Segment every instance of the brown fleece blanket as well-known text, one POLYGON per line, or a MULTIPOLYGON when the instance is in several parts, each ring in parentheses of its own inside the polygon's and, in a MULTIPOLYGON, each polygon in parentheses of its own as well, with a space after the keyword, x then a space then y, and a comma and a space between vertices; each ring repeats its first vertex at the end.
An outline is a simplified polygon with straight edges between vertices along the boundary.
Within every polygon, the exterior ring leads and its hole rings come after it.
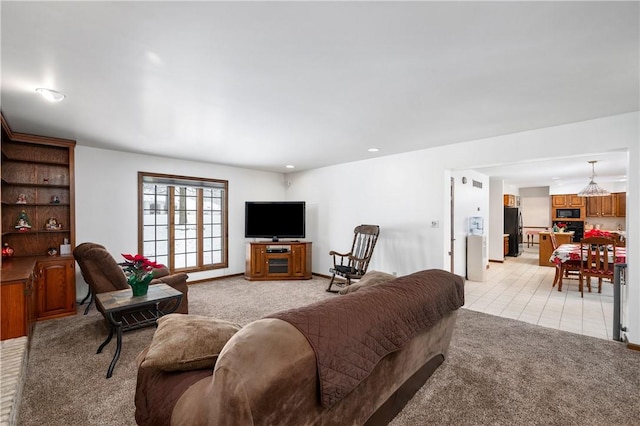
POLYGON ((400 349, 418 333, 433 326, 448 313, 464 305, 464 278, 442 270, 431 269, 419 272, 392 280, 387 283, 364 287, 356 292, 303 307, 273 314, 268 317, 284 320, 296 327, 307 339, 315 352, 319 377, 321 405, 328 408, 344 397, 369 375, 379 361, 388 354, 400 349))

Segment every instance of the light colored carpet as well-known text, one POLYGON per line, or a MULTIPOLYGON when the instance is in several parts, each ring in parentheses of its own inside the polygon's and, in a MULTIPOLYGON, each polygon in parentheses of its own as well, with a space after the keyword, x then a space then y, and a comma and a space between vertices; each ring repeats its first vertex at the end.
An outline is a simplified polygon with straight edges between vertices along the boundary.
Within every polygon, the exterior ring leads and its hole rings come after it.
MULTIPOLYGON (((391 424, 395 426, 436 424, 441 425, 636 425, 640 414, 638 394, 640 387, 640 353, 629 350, 621 344, 550 329, 461 309, 448 358, 391 424)), ((83 316, 81 306, 80 315, 38 323, 33 337, 19 425, 134 425, 135 357, 151 340, 154 330, 150 328, 124 333, 122 354, 111 379, 106 379, 105 374, 115 349, 115 338, 101 354, 94 353, 108 333, 101 317, 93 307, 89 315, 83 316)), ((330 297, 341 297, 324 291, 328 280, 317 277, 309 281, 250 282, 238 277, 189 286, 190 313, 213 316, 244 325, 267 314, 330 297)))

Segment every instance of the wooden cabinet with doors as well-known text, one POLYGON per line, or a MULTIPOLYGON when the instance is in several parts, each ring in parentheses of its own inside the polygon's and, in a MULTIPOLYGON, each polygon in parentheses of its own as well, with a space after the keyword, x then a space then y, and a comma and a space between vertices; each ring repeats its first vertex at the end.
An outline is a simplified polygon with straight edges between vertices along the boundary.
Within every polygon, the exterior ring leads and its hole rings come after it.
MULTIPOLYGON (((22 309, 26 316, 43 319, 75 314, 75 287, 74 260, 71 255, 60 256, 61 246, 70 249, 75 246, 74 179, 74 155, 75 141, 18 133, 13 132, 2 115, 1 174, 1 224, 2 244, 7 244, 13 248, 13 256, 2 260, 3 309, 6 303, 12 306, 24 305, 22 309), (32 287, 32 295, 27 298, 16 296, 17 292, 9 292, 5 295, 4 286, 20 283, 26 292, 32 287), (24 270, 24 265, 31 265, 31 270, 24 270)), ((28 327, 15 326, 25 335, 29 335, 28 327)))
POLYGON ((8 266, 4 261, 2 271, 3 275, 0 290, 0 340, 32 335, 36 317, 35 282, 35 259, 31 258, 11 259, 8 266))
POLYGON ((609 196, 587 197, 586 204, 586 217, 615 217, 615 203, 614 196, 608 195, 609 196))
POLYGON ((626 217, 626 193, 613 193, 609 195, 593 197, 586 197, 586 217, 626 217))
POLYGON ((516 207, 517 205, 517 198, 515 195, 511 194, 504 194, 503 196, 504 206, 507 207, 516 207))
POLYGON ((626 195, 625 191, 620 193, 615 193, 616 199, 616 216, 619 217, 626 217, 626 195))
POLYGON ((37 312, 36 316, 38 320, 60 317, 76 313, 75 286, 75 261, 73 257, 69 256, 60 256, 62 257, 48 258, 38 261, 36 265, 36 277, 37 281, 36 290, 36 306, 37 312))
POLYGON ((311 247, 312 247, 310 243, 306 243, 304 244, 296 244, 292 246, 291 269, 292 267, 291 273, 294 277, 303 278, 311 278, 311 247))
POLYGON ((246 273, 253 279, 260 279, 265 276, 266 266, 266 245, 260 244, 247 244, 246 265, 246 273))
POLYGON ((553 208, 566 208, 585 207, 585 202, 584 197, 580 197, 576 194, 559 194, 555 195, 552 195, 551 203, 553 208))
POLYGON ((551 217, 552 221, 561 221, 584 220, 585 216, 586 204, 585 197, 580 197, 576 194, 557 194, 551 196, 551 217), (564 215, 559 215, 559 210, 566 209, 579 210, 579 215, 572 215, 568 217, 564 215))
POLYGON ((250 280, 277 280, 300 279, 310 279, 312 274, 311 267, 311 242, 255 242, 247 244, 247 252, 246 262, 245 279, 250 280))

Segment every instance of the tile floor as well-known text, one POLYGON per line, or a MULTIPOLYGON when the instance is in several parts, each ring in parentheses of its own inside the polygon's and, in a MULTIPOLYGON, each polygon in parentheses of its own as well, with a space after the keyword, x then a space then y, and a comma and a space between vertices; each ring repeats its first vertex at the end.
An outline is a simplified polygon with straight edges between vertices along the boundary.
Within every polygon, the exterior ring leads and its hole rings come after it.
POLYGON ((605 280, 601 294, 597 294, 597 280, 592 281, 592 293, 584 292, 584 299, 580 297, 577 279, 563 279, 563 292, 557 292, 557 286, 552 288, 555 268, 538 266, 538 245, 526 249, 520 257, 507 257, 504 263, 490 262, 486 282, 467 281, 465 285, 465 308, 498 316, 515 319, 529 323, 609 340, 613 338, 613 285, 605 280))

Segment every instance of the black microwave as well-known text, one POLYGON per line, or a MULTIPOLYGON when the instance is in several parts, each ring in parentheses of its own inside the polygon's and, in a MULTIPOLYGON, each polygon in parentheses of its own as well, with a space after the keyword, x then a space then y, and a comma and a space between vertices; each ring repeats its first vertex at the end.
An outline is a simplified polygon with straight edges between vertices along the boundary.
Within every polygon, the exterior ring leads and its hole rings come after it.
POLYGON ((578 209, 563 208, 561 209, 556 209, 556 216, 559 220, 560 218, 564 219, 579 219, 581 216, 581 211, 578 207, 578 209))

